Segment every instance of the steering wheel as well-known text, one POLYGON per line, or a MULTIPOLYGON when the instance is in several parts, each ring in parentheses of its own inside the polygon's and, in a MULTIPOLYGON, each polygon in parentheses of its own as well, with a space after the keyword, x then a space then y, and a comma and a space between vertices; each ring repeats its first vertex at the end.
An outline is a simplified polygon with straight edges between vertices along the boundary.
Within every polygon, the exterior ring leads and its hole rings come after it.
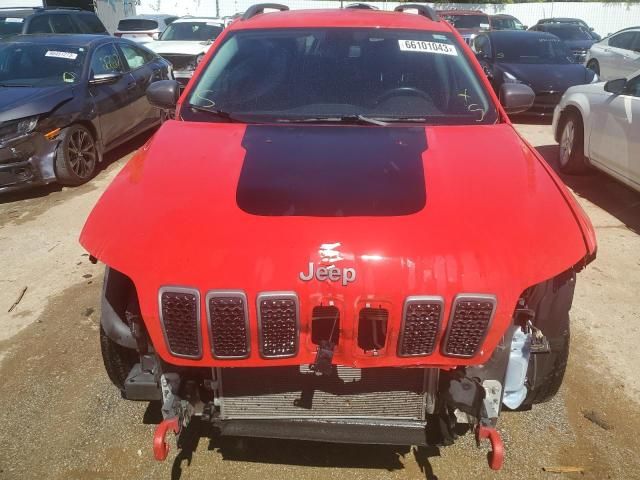
POLYGON ((374 102, 376 105, 381 103, 386 100, 395 96, 407 96, 407 95, 420 97, 432 103, 432 98, 425 92, 417 88, 413 87, 398 87, 387 91, 379 96, 374 102))

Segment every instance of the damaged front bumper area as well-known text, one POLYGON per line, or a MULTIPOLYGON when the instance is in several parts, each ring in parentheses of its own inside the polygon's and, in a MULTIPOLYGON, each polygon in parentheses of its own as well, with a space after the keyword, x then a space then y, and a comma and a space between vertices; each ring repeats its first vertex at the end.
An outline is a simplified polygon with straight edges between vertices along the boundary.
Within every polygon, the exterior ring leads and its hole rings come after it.
POLYGON ((0 193, 10 192, 31 186, 47 184, 56 181, 55 168, 55 158, 57 147, 60 142, 56 139, 48 140, 42 133, 37 131, 13 139, 0 142, 0 193))

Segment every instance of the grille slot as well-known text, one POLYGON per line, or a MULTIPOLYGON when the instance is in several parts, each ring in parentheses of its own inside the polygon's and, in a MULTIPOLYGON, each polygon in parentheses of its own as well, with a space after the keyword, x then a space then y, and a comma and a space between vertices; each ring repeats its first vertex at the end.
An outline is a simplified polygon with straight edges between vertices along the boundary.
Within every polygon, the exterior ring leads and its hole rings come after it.
POLYGON ((160 290, 160 317, 163 327, 166 341, 170 352, 176 356, 190 358, 201 358, 201 339, 199 323, 200 315, 200 296, 197 290, 178 287, 165 287, 160 290))
POLYGON ((398 347, 398 356, 423 356, 432 354, 435 349, 437 339, 444 308, 444 300, 440 297, 408 297, 405 302, 401 329, 398 347))
POLYGON ((454 301, 445 340, 444 353, 449 356, 464 357, 471 357, 475 355, 483 341, 494 314, 496 303, 495 295, 458 295, 454 301))
POLYGON ((386 344, 386 340, 389 311, 383 308, 374 308, 366 307, 361 309, 359 313, 358 330, 358 336, 357 343, 359 348, 366 352, 374 350, 380 350, 384 348, 386 344))
POLYGON ((416 368, 375 368, 357 369, 336 365, 336 375, 318 376, 300 366, 288 367, 236 368, 221 368, 222 397, 221 402, 221 419, 320 418, 387 418, 421 420, 425 418, 425 392, 426 388, 425 379, 428 369, 416 368))
POLYGON ((334 306, 315 306, 312 311, 311 340, 314 345, 319 345, 321 341, 329 341, 336 345, 339 343, 339 333, 340 325, 339 310, 334 306))
POLYGON ((298 321, 299 316, 298 309, 298 300, 296 294, 291 292, 271 292, 260 294, 257 299, 258 311, 259 342, 261 355, 266 358, 279 358, 295 356, 298 350, 298 338, 299 334, 298 321))
POLYGON ((250 342, 247 303, 245 293, 236 291, 212 291, 207 294, 206 302, 212 353, 214 357, 231 359, 248 358, 250 351, 250 342))

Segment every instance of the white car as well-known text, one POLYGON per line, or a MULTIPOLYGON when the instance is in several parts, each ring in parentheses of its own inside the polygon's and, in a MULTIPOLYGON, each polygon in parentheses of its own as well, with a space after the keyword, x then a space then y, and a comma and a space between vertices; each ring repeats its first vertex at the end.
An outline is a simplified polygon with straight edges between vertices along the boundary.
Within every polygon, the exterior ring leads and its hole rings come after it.
POLYGON ((147 44, 146 46, 173 64, 175 79, 184 86, 188 83, 194 71, 214 41, 224 29, 225 23, 223 19, 198 17, 182 17, 174 22, 167 28, 158 41, 147 44))
POLYGON ((114 36, 125 38, 141 43, 147 43, 158 39, 164 31, 172 22, 178 18, 177 16, 160 14, 154 15, 140 15, 123 19, 119 21, 117 29, 114 33, 114 36))
POLYGON ((553 122, 553 129, 556 140, 560 143, 559 165, 561 171, 567 173, 583 173, 590 165, 612 176, 635 190, 640 191, 640 70, 626 79, 616 79, 608 82, 576 86, 569 88, 554 111, 553 122))
POLYGON ((622 30, 592 45, 586 57, 586 63, 587 67, 596 72, 602 80, 609 80, 627 77, 640 68, 640 27, 634 27, 622 30))

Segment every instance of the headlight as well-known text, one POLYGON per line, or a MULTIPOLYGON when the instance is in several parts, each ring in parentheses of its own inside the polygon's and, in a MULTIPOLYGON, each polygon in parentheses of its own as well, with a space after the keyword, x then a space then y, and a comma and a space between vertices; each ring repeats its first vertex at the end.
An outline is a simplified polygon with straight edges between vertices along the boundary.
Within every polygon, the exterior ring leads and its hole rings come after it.
POLYGON ((205 56, 204 52, 203 54, 198 55, 196 58, 196 66, 199 65, 204 58, 205 56))
POLYGON ((27 134, 33 131, 37 125, 38 115, 21 119, 0 123, 0 140, 7 140, 27 134))
POLYGON ((519 80, 514 76, 508 72, 504 72, 503 75, 503 82, 506 83, 521 83, 521 81, 519 80))
POLYGON ((590 83, 596 83, 600 81, 599 78, 599 77, 594 71, 594 75, 593 78, 590 83))

